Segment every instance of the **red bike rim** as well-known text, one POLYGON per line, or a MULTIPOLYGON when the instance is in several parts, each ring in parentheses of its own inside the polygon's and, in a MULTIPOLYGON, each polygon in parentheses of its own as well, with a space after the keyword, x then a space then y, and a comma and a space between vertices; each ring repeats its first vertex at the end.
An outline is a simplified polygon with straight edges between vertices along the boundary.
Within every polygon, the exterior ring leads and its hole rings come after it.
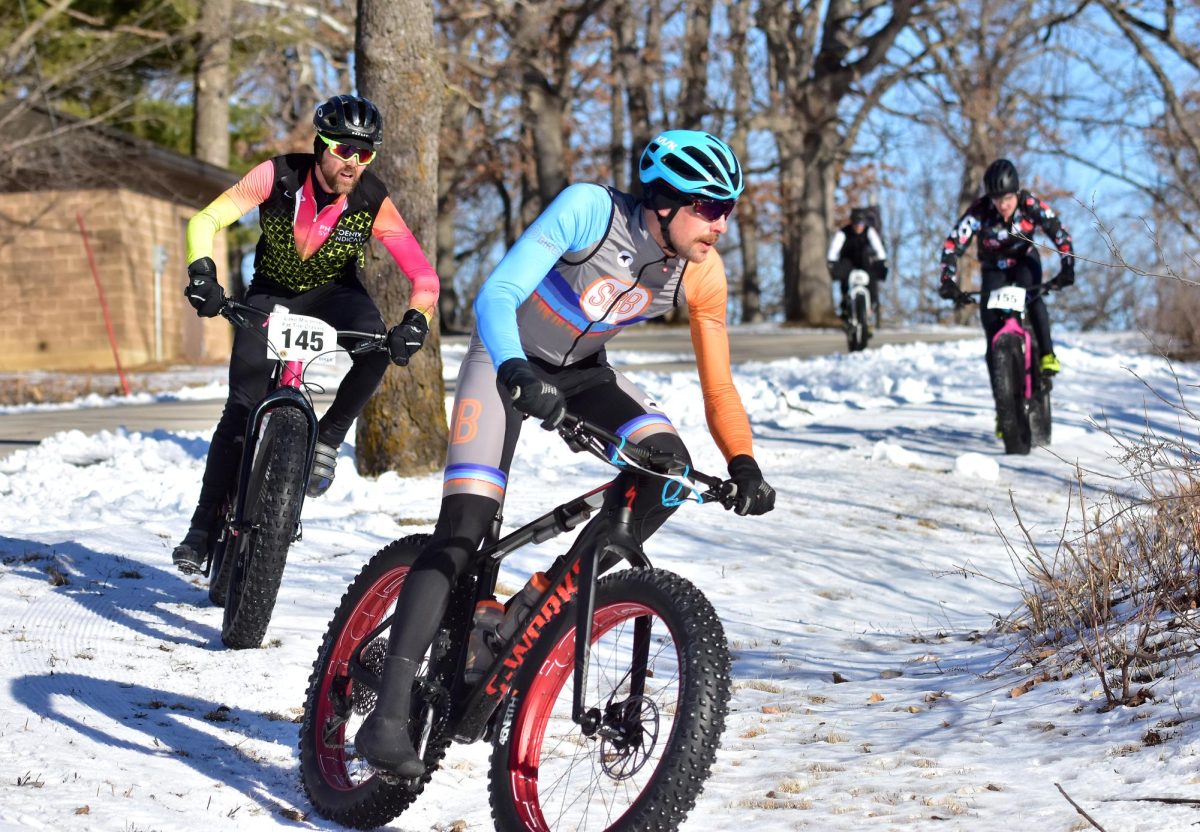
MULTIPOLYGON (((539 771, 546 728, 550 721, 552 710, 564 687, 573 684, 575 639, 575 628, 571 627, 551 649, 526 694, 513 731, 509 762, 510 786, 516 813, 526 829, 550 832, 553 828, 546 820, 542 812, 539 785, 539 771)), ((618 625, 641 616, 651 616, 665 626, 665 622, 648 606, 630 602, 618 602, 595 609, 594 613, 592 639, 593 644, 618 625)), ((665 746, 671 739, 659 738, 658 744, 665 746)), ((674 675, 678 680, 680 674, 677 670, 674 675)), ((627 814, 631 804, 621 816, 627 814)), ((617 817, 609 826, 621 819, 617 817)))
POLYGON ((350 659, 365 638, 388 613, 402 587, 410 568, 407 564, 387 571, 368 588, 350 614, 329 654, 316 699, 314 721, 317 765, 325 782, 336 790, 349 791, 359 788, 369 777, 357 781, 351 774, 345 744, 347 723, 343 723, 326 743, 324 725, 337 718, 330 692, 334 679, 347 676, 350 659))

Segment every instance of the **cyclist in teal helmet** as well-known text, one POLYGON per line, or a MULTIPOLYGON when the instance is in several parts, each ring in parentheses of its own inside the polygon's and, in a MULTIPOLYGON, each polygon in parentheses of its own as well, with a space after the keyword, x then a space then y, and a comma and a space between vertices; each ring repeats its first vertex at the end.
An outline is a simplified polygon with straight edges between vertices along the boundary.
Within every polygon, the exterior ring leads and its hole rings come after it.
POLYGON ((681 208, 691 204, 701 217, 714 222, 730 214, 744 189, 744 179, 741 165, 733 151, 725 142, 706 132, 686 130, 670 130, 662 133, 650 142, 642 153, 639 165, 639 178, 644 188, 644 206, 657 214, 660 232, 670 251, 691 260, 682 250, 675 246, 669 227, 681 208))
MULTIPOLYGON (((680 306, 687 307, 709 433, 727 461, 731 480, 736 486, 738 515, 761 515, 774 509, 775 495, 755 460, 750 424, 732 378, 726 324, 728 284, 724 264, 715 247, 744 188, 743 173, 735 154, 724 142, 705 132, 676 130, 660 133, 642 153, 639 176, 646 192, 642 198, 594 183, 574 183, 562 191, 516 242, 481 287, 474 305, 477 324, 458 376, 440 513, 434 532, 407 576, 391 629, 377 704, 356 735, 356 751, 375 767, 412 779, 426 773, 409 734, 413 679, 446 610, 450 589, 477 554, 479 544, 501 509, 524 416, 553 430, 569 411, 641 445, 688 459, 688 450, 672 422, 649 395, 608 363, 604 345, 627 327, 661 316, 680 306)), ((639 544, 657 530, 675 510, 660 488, 629 470, 612 493, 624 495, 601 512, 630 511, 630 527, 639 544)))

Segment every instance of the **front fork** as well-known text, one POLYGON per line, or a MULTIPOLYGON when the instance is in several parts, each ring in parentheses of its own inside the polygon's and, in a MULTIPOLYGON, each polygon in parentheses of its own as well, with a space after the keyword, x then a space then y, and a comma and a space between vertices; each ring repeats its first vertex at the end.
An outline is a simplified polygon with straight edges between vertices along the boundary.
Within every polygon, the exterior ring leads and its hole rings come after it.
MULTIPOLYGON (((608 536, 582 552, 580 558, 579 592, 576 598, 576 629, 572 719, 588 737, 593 736, 602 728, 603 715, 598 707, 588 708, 586 703, 587 685, 595 604, 596 583, 601 564, 609 565, 618 557, 627 559, 634 563, 645 562, 630 523, 633 498, 636 493, 632 487, 627 494, 627 501, 618 509, 608 529, 608 536)), ((640 697, 644 691, 650 639, 650 616, 639 616, 635 621, 631 663, 630 698, 640 697)))

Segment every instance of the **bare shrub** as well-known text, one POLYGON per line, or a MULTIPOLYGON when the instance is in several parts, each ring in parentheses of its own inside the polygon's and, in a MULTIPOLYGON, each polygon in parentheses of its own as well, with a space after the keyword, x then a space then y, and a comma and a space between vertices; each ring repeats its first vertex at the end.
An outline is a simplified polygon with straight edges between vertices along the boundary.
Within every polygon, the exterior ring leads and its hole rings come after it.
MULTIPOLYGON (((1155 684, 1176 674, 1179 662, 1196 654, 1200 639, 1200 470, 1182 426, 1178 437, 1165 437, 1148 426, 1141 436, 1128 440, 1106 430, 1119 449, 1118 460, 1126 473, 1100 498, 1089 498, 1088 481, 1098 476, 1077 468, 1068 517, 1057 545, 1049 552, 1036 543, 1013 504, 1023 536, 1021 555, 1011 541, 1005 541, 1018 568, 1024 605, 1011 620, 1023 638, 1021 654, 1040 674, 1040 679, 1065 678, 1084 666, 1096 675, 1103 688, 1106 710, 1120 705, 1135 706, 1153 697, 1155 684)), ((1185 405, 1182 390, 1177 381, 1177 398, 1169 400, 1152 391, 1180 414, 1180 425, 1200 426, 1200 418, 1185 405)))

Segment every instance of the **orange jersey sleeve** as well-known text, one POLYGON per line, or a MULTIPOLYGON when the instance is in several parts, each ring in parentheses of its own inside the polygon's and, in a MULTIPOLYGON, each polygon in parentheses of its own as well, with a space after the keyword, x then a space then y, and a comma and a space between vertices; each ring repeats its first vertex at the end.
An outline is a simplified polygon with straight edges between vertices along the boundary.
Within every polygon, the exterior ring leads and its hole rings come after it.
POLYGON ((692 341, 695 353, 709 430, 727 461, 740 454, 753 455, 750 423, 732 379, 728 335, 726 325, 727 278, 721 257, 713 249, 703 263, 688 263, 683 276, 684 290, 688 305, 692 341))
POLYGON ((421 311, 428 321, 432 321, 440 289, 440 282, 435 270, 422 251, 418 243, 389 196, 383 200, 372 229, 372 236, 383 245, 412 284, 410 307, 421 311))
POLYGON ((235 222, 255 207, 267 199, 273 187, 274 163, 268 159, 251 170, 238 182, 219 196, 211 203, 192 217, 187 226, 187 264, 203 257, 212 257, 213 241, 217 232, 235 222))

